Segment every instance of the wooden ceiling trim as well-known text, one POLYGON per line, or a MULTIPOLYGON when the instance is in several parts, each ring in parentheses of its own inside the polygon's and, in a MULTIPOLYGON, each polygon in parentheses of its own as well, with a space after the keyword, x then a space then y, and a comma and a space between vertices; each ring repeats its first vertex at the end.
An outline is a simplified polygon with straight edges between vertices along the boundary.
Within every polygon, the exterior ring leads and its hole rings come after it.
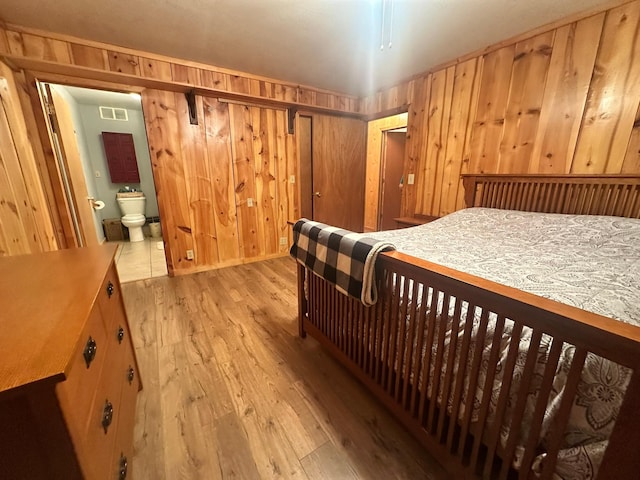
MULTIPOLYGON (((184 82, 178 82, 167 77, 168 72, 159 72, 156 62, 150 67, 140 68, 141 74, 108 71, 74 65, 60 64, 55 62, 0 53, 5 62, 15 69, 24 69, 40 80, 60 83, 66 85, 129 91, 141 91, 147 88, 184 93, 192 91, 201 96, 229 99, 244 103, 250 103, 281 108, 300 107, 310 111, 327 114, 360 118, 364 116, 357 108, 358 102, 348 102, 332 97, 322 97, 322 105, 303 103, 287 99, 298 98, 297 92, 275 86, 268 97, 251 93, 238 93, 233 90, 246 90, 237 84, 226 90, 210 87, 212 81, 198 82, 205 85, 195 85, 184 82), (142 72, 153 72, 158 78, 143 75, 142 72)), ((267 91, 264 86, 258 85, 252 88, 250 83, 248 92, 263 93, 267 91)), ((226 82, 220 82, 219 86, 225 86, 226 82)))
POLYGON ((224 68, 103 43, 11 24, 0 27, 0 53, 32 60, 43 60, 107 71, 131 74, 147 78, 158 79, 152 75, 158 75, 167 80, 167 72, 180 78, 191 71, 190 86, 205 86, 211 78, 218 79, 217 89, 229 89, 234 93, 249 93, 250 86, 273 85, 273 96, 304 104, 316 105, 313 101, 316 96, 319 98, 317 106, 326 107, 332 110, 358 112, 360 103, 358 97, 304 85, 289 82, 224 68), (218 80, 225 77, 224 83, 218 80))

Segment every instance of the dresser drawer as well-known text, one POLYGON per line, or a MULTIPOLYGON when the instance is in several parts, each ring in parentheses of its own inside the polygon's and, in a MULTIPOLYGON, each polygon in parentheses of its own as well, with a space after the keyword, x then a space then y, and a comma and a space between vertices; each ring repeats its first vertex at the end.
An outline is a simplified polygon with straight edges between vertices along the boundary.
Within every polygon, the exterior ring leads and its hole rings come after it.
POLYGON ((115 324, 117 320, 123 318, 122 311, 121 290, 114 264, 112 265, 106 275, 99 292, 97 302, 103 317, 104 325, 108 332, 114 328, 118 328, 115 324))
POLYGON ((73 435, 81 439, 82 432, 86 431, 90 407, 94 401, 94 397, 100 381, 102 373, 108 354, 109 341, 106 334, 99 309, 94 307, 82 332, 66 381, 59 383, 56 387, 56 392, 61 406, 73 435))
POLYGON ((120 473, 129 473, 124 478, 130 478, 130 465, 133 454, 133 433, 135 421, 136 405, 136 398, 140 386, 140 382, 132 347, 128 343, 124 358, 122 371, 124 381, 121 395, 120 406, 120 415, 118 421, 118 427, 116 441, 111 463, 111 467, 116 469, 116 474, 113 478, 120 478, 120 473))
POLYGON ((121 415, 121 404, 120 399, 125 376, 122 372, 122 349, 114 336, 109 342, 108 357, 103 369, 101 379, 93 402, 90 408, 88 427, 85 433, 80 455, 80 463, 88 478, 117 478, 110 474, 113 470, 110 466, 110 461, 112 457, 116 439, 119 420, 121 415))

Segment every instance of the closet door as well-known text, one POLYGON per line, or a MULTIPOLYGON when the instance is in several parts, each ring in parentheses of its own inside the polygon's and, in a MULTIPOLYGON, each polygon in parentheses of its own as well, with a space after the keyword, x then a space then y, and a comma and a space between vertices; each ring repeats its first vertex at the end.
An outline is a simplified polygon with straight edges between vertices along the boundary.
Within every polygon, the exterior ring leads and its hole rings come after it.
POLYGON ((84 169, 75 130, 71 107, 60 93, 47 85, 48 96, 53 106, 53 112, 50 117, 55 125, 54 132, 59 149, 52 147, 60 156, 59 160, 66 171, 69 193, 69 197, 72 201, 73 215, 77 224, 77 233, 81 241, 80 246, 90 246, 99 244, 94 217, 98 215, 91 207, 88 201, 87 178, 89 174, 84 169))
POLYGON ((168 265, 174 271, 187 272, 207 269, 212 266, 239 264, 246 258, 264 258, 287 253, 292 240, 289 222, 298 219, 296 171, 296 144, 294 135, 288 133, 286 110, 225 102, 215 98, 196 96, 199 124, 191 124, 185 94, 147 89, 141 94, 160 212, 162 219, 168 265))
POLYGON ((351 118, 313 114, 312 119, 312 192, 313 219, 324 223, 359 232, 363 231, 366 144, 366 125, 363 121, 351 118))

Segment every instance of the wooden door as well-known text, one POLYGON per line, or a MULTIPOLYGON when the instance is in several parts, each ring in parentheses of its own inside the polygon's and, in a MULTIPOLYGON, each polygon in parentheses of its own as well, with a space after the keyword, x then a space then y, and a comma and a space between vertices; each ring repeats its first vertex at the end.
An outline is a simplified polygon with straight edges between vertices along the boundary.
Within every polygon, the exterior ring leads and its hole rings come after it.
POLYGON ((85 246, 98 245, 98 240, 94 220, 94 212, 88 199, 87 187, 70 108, 64 99, 54 90, 50 89, 47 84, 48 97, 53 105, 52 116, 54 123, 53 127, 60 147, 61 160, 66 171, 66 180, 74 208, 80 235, 82 240, 81 245, 85 246))
POLYGON ((381 230, 388 230, 398 228, 394 218, 400 217, 401 205, 401 190, 400 186, 403 170, 406 136, 406 132, 385 132, 384 135, 383 172, 381 180, 381 185, 380 208, 381 216, 379 225, 381 230))
POLYGON ((312 177, 313 219, 324 223, 359 232, 363 231, 366 134, 366 125, 363 121, 351 118, 314 114, 312 118, 312 177))
POLYGON ((11 73, 0 70, 0 257, 36 253, 57 249, 56 236, 38 174, 37 163, 29 142, 29 133, 21 119, 22 112, 16 94, 15 85, 12 80, 11 73))

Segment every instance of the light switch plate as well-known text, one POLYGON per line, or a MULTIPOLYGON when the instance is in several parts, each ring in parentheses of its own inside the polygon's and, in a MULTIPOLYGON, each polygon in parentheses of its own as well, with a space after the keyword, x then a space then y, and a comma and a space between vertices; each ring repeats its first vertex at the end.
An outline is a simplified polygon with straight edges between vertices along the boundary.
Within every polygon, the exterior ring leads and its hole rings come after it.
POLYGON ((289 183, 294 184, 295 184, 295 175, 291 175, 289 178, 289 183))
POLYGON ((413 185, 415 180, 415 175, 413 174, 408 174, 407 181, 408 185, 413 185))
POLYGON ((249 207, 253 207, 253 200, 252 198, 248 198, 247 201, 247 206, 249 207))

